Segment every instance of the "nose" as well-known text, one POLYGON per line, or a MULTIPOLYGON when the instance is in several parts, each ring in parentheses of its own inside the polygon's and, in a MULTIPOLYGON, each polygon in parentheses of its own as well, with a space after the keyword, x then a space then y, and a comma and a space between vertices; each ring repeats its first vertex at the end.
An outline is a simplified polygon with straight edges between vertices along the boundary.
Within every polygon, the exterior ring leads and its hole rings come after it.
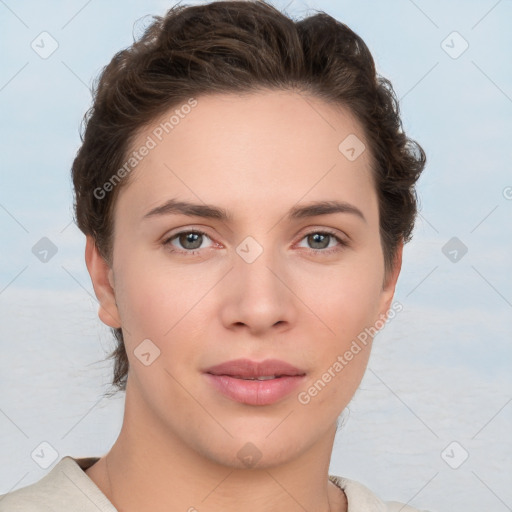
POLYGON ((222 321, 225 327, 232 330, 246 329, 251 335, 260 336, 269 331, 287 329, 295 322, 297 313, 297 298, 294 294, 295 285, 291 274, 282 258, 276 252, 259 244, 259 249, 253 239, 238 246, 232 269, 226 283, 221 313, 222 321))

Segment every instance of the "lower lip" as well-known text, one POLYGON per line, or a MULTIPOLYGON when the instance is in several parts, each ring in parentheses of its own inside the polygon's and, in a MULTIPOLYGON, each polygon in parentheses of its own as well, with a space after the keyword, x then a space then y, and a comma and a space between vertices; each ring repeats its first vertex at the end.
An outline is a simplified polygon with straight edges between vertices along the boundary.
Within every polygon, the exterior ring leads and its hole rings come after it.
POLYGON ((213 387, 232 400, 249 405, 270 405, 282 399, 298 388, 304 380, 304 376, 285 376, 273 379, 259 381, 257 380, 248 380, 240 379, 224 375, 215 375, 206 373, 206 375, 213 387))

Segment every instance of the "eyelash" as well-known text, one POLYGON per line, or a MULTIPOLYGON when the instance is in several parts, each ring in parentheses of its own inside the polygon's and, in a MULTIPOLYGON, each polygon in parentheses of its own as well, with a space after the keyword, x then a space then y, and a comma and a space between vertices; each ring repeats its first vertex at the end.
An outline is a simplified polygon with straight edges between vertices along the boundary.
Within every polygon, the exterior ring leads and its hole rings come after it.
MULTIPOLYGON (((339 243, 339 247, 334 247, 327 249, 315 249, 307 248, 306 250, 315 256, 320 255, 329 255, 337 252, 350 245, 349 243, 338 236, 332 231, 328 229, 324 229, 320 230, 315 230, 307 233, 299 240, 301 241, 305 238, 311 235, 316 234, 328 235, 335 239, 339 243)), ((171 241, 183 234, 195 234, 205 236, 211 240, 211 239, 206 232, 199 230, 192 229, 178 232, 169 237, 162 242, 163 246, 170 248, 169 251, 173 253, 184 254, 188 256, 193 256, 202 250, 201 249, 189 250, 180 250, 171 245, 171 241)))

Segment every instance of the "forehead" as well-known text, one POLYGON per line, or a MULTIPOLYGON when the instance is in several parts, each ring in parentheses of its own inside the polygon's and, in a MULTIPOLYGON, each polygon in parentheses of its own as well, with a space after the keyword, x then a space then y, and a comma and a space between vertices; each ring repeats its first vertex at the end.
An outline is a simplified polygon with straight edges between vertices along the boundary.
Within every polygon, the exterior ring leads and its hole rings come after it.
POLYGON ((312 96, 290 91, 263 91, 249 94, 216 94, 201 96, 171 108, 140 132, 132 145, 131 151, 136 151, 144 145, 151 147, 131 172, 129 181, 120 193, 119 200, 129 200, 133 208, 149 208, 171 197, 178 197, 243 208, 267 208, 283 202, 295 203, 302 200, 328 199, 349 199, 376 207, 371 172, 371 157, 362 127, 347 108, 332 105, 312 96))

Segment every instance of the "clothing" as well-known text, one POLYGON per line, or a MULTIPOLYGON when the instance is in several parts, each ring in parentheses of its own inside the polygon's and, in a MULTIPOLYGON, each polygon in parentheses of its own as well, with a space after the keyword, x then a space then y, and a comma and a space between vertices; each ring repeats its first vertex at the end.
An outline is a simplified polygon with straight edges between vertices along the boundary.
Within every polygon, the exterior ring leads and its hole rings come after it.
MULTIPOLYGON (((118 512, 112 504, 84 471, 94 464, 99 458, 80 458, 76 459, 66 455, 55 465, 53 469, 37 482, 0 496, 0 512, 118 512)), ((368 489, 358 482, 330 474, 329 479, 344 491, 347 497, 348 505, 348 512, 421 512, 416 509, 396 502, 383 502, 368 489)))

